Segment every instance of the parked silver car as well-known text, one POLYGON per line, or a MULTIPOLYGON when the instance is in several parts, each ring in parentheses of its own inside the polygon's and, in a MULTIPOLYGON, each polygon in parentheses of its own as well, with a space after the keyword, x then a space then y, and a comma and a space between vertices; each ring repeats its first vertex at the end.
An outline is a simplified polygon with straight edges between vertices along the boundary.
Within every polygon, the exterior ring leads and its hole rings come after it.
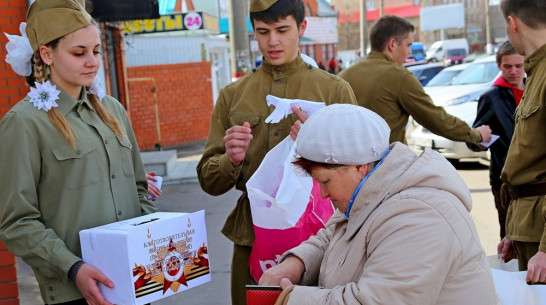
MULTIPOLYGON (((450 85, 440 86, 425 87, 425 91, 429 94, 436 105, 443 106, 448 113, 461 119, 471 126, 475 119, 477 111, 477 102, 480 96, 491 87, 496 79, 500 74, 494 55, 478 59, 470 64, 454 78, 450 85)), ((452 141, 432 133, 418 124, 410 136, 409 143, 413 150, 419 153, 423 151, 425 147, 431 147, 436 150, 449 159, 458 160, 470 158, 487 158, 486 152, 476 152, 469 150, 465 143, 452 141)))
POLYGON ((460 64, 458 65, 454 65, 446 68, 442 70, 435 76, 426 84, 426 87, 433 87, 450 85, 451 83, 457 75, 465 69, 469 64, 460 64))

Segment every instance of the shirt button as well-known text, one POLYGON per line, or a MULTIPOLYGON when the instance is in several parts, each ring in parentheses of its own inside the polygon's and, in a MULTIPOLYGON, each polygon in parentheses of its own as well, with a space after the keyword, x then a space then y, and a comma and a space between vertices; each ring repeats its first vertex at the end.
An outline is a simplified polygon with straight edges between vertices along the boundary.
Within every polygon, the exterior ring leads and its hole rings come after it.
POLYGON ((108 144, 108 140, 104 140, 104 143, 107 144, 108 144))
POLYGON ((53 301, 55 300, 55 297, 51 296, 50 295, 50 300, 53 301))
POLYGON ((274 136, 277 137, 278 137, 279 133, 277 130, 274 132, 274 136))
POLYGON ((81 153, 80 149, 79 151, 78 149, 76 152, 77 155, 80 155, 81 153))
POLYGON ((112 174, 111 178, 114 179, 115 179, 115 174, 112 174))
POLYGON ((280 84, 281 82, 281 80, 277 80, 277 83, 280 84))
POLYGON ((49 291, 53 291, 55 289, 51 286, 48 287, 49 291))
POLYGON ((117 213, 120 217, 122 215, 122 211, 118 211, 117 213))

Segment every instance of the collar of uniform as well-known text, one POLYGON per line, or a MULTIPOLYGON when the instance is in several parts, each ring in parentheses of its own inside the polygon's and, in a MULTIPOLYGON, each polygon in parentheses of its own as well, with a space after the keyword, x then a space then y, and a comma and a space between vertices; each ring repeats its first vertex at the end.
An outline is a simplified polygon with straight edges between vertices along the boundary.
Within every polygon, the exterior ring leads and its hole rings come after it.
POLYGON ((383 53, 383 52, 372 51, 367 55, 366 59, 383 59, 390 62, 394 62, 391 57, 383 53))
POLYGON ((277 80, 278 79, 284 78, 298 70, 301 66, 305 66, 306 64, 298 53, 298 56, 292 61, 283 65, 277 66, 271 65, 264 61, 261 66, 263 71, 268 74, 273 76, 273 79, 277 80))
POLYGON ((543 46, 538 49, 527 58, 525 59, 524 64, 524 69, 527 74, 528 78, 530 76, 537 65, 542 61, 546 59, 546 44, 543 45, 543 46))
MULTIPOLYGON (((65 116, 73 109, 82 103, 86 105, 89 109, 93 110, 91 103, 88 98, 87 89, 83 87, 82 99, 76 100, 62 89, 58 86, 56 86, 59 91, 60 89, 59 100, 62 102, 58 102, 58 110, 65 116)), ((49 81, 53 84, 55 83, 49 81)))

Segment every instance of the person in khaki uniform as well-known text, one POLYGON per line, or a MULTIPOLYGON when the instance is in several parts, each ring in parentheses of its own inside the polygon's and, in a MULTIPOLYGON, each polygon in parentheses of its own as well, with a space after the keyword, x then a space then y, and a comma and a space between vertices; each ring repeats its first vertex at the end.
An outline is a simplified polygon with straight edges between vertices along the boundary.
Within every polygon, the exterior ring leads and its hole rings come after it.
POLYGON ((470 127, 462 120, 447 113, 443 107, 436 106, 424 91, 419 81, 402 64, 411 52, 410 46, 413 42, 414 26, 406 20, 397 16, 387 15, 382 17, 375 23, 370 32, 371 51, 364 60, 342 71, 339 76, 349 82, 360 105, 377 113, 388 122, 391 131, 390 142, 399 141, 406 144, 406 127, 410 115, 420 124, 432 132, 452 140, 475 144, 490 140, 491 131, 488 126, 481 126, 475 129, 470 127))
POLYGON ((525 56, 524 67, 528 77, 522 100, 516 109, 514 133, 501 174, 503 184, 501 188, 504 204, 508 206, 506 229, 506 238, 502 240, 498 247, 499 254, 506 260, 517 257, 520 271, 527 270, 526 281, 546 283, 546 151, 545 140, 546 118, 546 0, 530 1, 502 0, 500 4, 501 11, 506 21, 507 34, 512 44, 519 54, 525 56))
POLYGON ((125 110, 119 102, 106 94, 95 81, 100 65, 101 42, 98 28, 83 6, 83 0, 36 0, 28 9, 26 28, 21 28, 22 36, 11 37, 7 60, 16 73, 26 77, 32 91, 5 115, 0 122, 0 184, 4 187, 0 194, 0 238, 8 250, 31 266, 38 282, 44 304, 112 304, 104 300, 97 283, 110 287, 116 285, 96 268, 82 262, 79 234, 81 230, 132 218, 157 211, 147 199, 147 183, 136 140, 125 110), (29 56, 13 56, 17 53, 29 56))
POLYGON ((245 285, 251 283, 248 261, 254 240, 254 233, 249 201, 246 191, 245 184, 256 170, 269 150, 279 143, 293 131, 292 136, 296 136, 300 123, 297 116, 293 114, 273 125, 263 122, 275 108, 267 105, 265 97, 269 94, 282 98, 301 99, 330 103, 356 103, 354 95, 348 83, 335 76, 304 62, 299 54, 298 48, 299 40, 306 28, 304 4, 302 0, 250 0, 250 16, 263 57, 263 64, 237 81, 223 88, 220 93, 212 115, 209 134, 202 157, 197 166, 198 179, 203 190, 212 195, 221 195, 234 187, 243 192, 234 209, 228 217, 221 232, 234 243, 231 271, 231 291, 233 304, 246 304, 245 285))

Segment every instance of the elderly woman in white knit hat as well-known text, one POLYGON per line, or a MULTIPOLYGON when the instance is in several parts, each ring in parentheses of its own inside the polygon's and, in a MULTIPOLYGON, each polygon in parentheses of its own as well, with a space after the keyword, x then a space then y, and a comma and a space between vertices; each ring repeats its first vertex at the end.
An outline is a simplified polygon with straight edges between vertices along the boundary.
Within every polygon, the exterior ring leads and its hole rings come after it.
POLYGON ((105 94, 96 81, 100 65, 101 42, 98 28, 84 8, 84 0, 35 0, 29 8, 26 23, 21 26, 21 36, 9 35, 7 61, 18 75, 26 76, 31 89, 27 96, 16 104, 0 121, 0 184, 3 188, 0 194, 0 238, 8 249, 31 266, 35 274, 45 304, 112 304, 104 300, 97 284, 112 288, 115 284, 96 268, 82 261, 79 237, 80 230, 128 219, 156 211, 155 207, 147 200, 146 178, 136 140, 125 110, 117 100, 105 94))
POLYGON ((492 305, 498 303, 490 268, 469 211, 471 207, 471 196, 464 182, 447 160, 435 151, 427 150, 419 156, 402 143, 388 144, 390 129, 384 120, 372 111, 355 105, 335 104, 317 111, 303 124, 295 144, 298 157, 294 163, 320 183, 322 197, 329 197, 337 209, 325 228, 300 245, 286 252, 278 265, 266 271, 260 280, 260 285, 280 285, 283 290, 276 304, 316 305, 321 304, 451 304, 469 304, 492 305))

